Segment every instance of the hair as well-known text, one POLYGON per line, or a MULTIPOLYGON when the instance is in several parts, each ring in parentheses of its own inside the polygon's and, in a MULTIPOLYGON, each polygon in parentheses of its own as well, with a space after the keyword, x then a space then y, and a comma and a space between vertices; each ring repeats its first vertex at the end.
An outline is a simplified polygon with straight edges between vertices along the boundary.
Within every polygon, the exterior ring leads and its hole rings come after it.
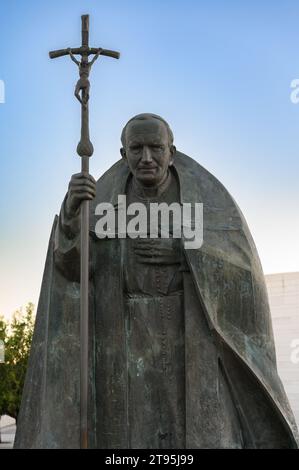
POLYGON ((143 113, 137 115, 133 117, 127 122, 122 131, 121 136, 121 141, 124 148, 126 144, 126 133, 128 125, 133 121, 138 120, 150 120, 154 119, 158 120, 163 123, 166 128, 168 135, 169 140, 169 144, 172 145, 173 143, 174 138, 173 133, 169 125, 163 118, 158 115, 150 113, 143 113))

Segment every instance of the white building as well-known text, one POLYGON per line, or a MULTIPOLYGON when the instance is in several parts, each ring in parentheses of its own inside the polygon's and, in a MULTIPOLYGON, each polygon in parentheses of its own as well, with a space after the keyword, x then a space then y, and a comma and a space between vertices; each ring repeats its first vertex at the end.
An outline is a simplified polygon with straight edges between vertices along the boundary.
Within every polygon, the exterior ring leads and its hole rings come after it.
POLYGON ((294 273, 284 273, 265 275, 269 297, 273 326, 277 358, 278 372, 283 383, 291 405, 299 429, 299 272, 294 273))

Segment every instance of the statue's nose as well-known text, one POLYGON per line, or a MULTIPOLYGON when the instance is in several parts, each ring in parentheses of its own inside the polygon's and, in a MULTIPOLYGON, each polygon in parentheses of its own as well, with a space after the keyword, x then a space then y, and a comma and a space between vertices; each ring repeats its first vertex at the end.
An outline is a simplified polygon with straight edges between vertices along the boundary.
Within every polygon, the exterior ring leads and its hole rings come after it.
POLYGON ((144 145, 143 150, 142 161, 147 163, 152 161, 151 151, 150 151, 149 147, 145 146, 144 145))

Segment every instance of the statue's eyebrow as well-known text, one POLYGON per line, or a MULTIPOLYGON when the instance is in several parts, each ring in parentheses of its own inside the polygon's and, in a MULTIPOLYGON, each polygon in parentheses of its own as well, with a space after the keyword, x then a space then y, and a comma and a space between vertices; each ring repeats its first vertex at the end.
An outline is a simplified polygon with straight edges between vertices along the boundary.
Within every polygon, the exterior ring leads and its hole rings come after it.
POLYGON ((142 135, 141 137, 137 135, 133 136, 135 137, 132 137, 129 139, 128 140, 129 145, 134 144, 143 144, 144 139, 143 139, 142 135))

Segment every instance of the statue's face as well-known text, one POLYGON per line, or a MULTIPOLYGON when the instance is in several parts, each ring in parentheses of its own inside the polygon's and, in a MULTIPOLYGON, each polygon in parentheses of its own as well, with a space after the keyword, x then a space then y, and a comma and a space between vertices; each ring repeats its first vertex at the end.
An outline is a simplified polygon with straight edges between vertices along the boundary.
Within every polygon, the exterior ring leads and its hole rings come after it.
POLYGON ((162 181, 166 174, 169 166, 173 164, 173 156, 175 152, 175 147, 170 144, 167 130, 164 124, 156 119, 150 120, 133 120, 128 126, 126 132, 126 144, 125 149, 122 149, 122 156, 126 159, 131 171, 140 184, 147 186, 153 186, 157 185, 162 181))

